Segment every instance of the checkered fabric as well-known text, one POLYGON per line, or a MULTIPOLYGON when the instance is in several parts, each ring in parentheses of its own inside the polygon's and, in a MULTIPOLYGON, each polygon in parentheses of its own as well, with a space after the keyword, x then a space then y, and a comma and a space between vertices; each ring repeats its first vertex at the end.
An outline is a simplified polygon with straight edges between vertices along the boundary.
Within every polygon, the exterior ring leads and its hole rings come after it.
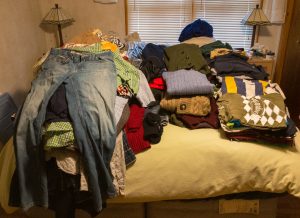
POLYGON ((69 122, 53 122, 49 124, 47 124, 44 128, 43 133, 44 149, 47 150, 54 148, 59 148, 63 147, 74 146, 75 142, 75 139, 72 124, 69 122))
POLYGON ((286 127, 286 118, 287 120, 286 112, 282 110, 276 105, 269 100, 268 99, 264 99, 260 96, 256 96, 251 98, 248 98, 242 95, 244 107, 243 108, 246 112, 246 113, 243 118, 245 119, 246 123, 252 126, 253 125, 257 126, 266 127, 271 126, 286 127))

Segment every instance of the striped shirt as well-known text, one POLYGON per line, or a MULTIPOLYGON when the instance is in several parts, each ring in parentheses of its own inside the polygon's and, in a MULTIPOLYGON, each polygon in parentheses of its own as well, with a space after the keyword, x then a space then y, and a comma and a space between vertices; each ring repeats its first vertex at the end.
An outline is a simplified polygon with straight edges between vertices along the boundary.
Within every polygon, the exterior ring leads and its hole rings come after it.
POLYGON ((222 95, 223 95, 227 93, 235 93, 248 97, 252 97, 265 94, 265 89, 270 85, 269 82, 261 80, 249 80, 241 79, 230 76, 227 76, 223 78, 221 89, 222 95))

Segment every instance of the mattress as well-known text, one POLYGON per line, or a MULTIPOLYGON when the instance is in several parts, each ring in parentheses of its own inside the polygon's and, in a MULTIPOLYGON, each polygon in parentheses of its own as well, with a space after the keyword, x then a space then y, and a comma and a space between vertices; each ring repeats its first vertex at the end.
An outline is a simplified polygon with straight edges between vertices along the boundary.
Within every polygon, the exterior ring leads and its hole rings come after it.
POLYGON ((137 155, 136 163, 126 171, 126 185, 125 196, 112 199, 108 202, 118 203, 149 202, 165 200, 190 199, 198 199, 219 196, 233 193, 250 192, 256 191, 261 192, 283 193, 286 192, 296 197, 300 197, 300 154, 298 150, 299 142, 299 134, 297 134, 295 146, 281 146, 281 145, 231 141, 226 138, 221 130, 209 129, 204 129, 190 130, 169 124, 165 127, 161 142, 152 146, 150 149, 137 155))
MULTIPOLYGON (((150 149, 138 154, 135 164, 128 169, 126 173, 126 183, 125 196, 109 199, 107 203, 132 203, 153 202, 167 200, 201 199, 231 194, 233 193, 254 192, 289 193, 294 196, 300 198, 300 161, 299 142, 300 136, 298 133, 295 139, 295 146, 285 146, 246 142, 229 141, 221 130, 209 129, 204 129, 190 130, 169 124, 165 127, 161 142, 152 146, 150 149)), ((13 151, 12 140, 10 140, 0 154, 0 161, 2 169, 8 169, 1 172, 0 177, 2 194, 0 200, 1 206, 8 212, 12 212, 16 209, 8 207, 7 202, 10 178, 15 165, 13 151)))

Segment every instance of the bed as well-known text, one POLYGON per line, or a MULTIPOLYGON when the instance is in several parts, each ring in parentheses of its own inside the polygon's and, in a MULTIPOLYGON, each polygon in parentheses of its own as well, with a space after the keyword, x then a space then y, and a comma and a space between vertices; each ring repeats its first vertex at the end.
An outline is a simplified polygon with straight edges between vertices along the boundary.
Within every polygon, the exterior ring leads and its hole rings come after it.
MULTIPOLYGON (((152 212, 158 211, 163 212, 162 208, 173 210, 181 208, 186 211, 195 208, 200 211, 200 205, 207 204, 207 208, 211 208, 219 199, 213 201, 213 197, 222 196, 235 193, 260 192, 265 193, 287 193, 300 198, 300 173, 298 169, 300 164, 299 141, 299 133, 295 139, 295 146, 281 147, 277 145, 264 144, 249 142, 241 142, 231 141, 226 138, 221 130, 208 129, 190 130, 169 124, 165 127, 162 139, 159 144, 153 145, 150 149, 138 154, 136 163, 127 170, 125 196, 108 200, 109 206, 106 212, 98 217, 110 217, 109 211, 128 211, 134 211, 139 214, 145 214, 145 202, 152 212), (194 201, 187 202, 182 200, 192 200, 198 199, 198 204, 194 201), (211 201, 200 201, 211 197, 211 201), (165 204, 163 207, 160 203, 165 204)), ((261 209, 265 203, 268 208, 276 207, 276 195, 272 198, 262 199, 261 209)), ((2 167, 13 166, 14 160, 6 155, 6 160, 11 162, 2 162, 2 167)), ((29 210, 30 217, 38 217, 42 210, 29 210)))
MULTIPOLYGON (((128 217, 132 218, 151 217, 201 217, 229 217, 276 217, 276 198, 285 192, 300 199, 300 136, 297 132, 293 145, 285 145, 238 141, 229 140, 222 129, 198 129, 190 130, 169 123, 163 130, 161 141, 157 144, 151 145, 151 148, 136 155, 136 162, 126 170, 126 187, 124 196, 108 199, 108 208, 101 213, 98 217, 128 217), (220 202, 229 197, 237 201, 220 202), (224 214, 222 214, 221 205, 226 205, 224 214), (213 211, 210 215, 209 210, 213 211)), ((15 164, 12 141, 11 139, 5 146, 1 153, 0 164, 1 169, 7 169, 1 171, 0 176, 1 198, 1 204, 6 212, 14 212, 16 208, 9 208, 7 204, 8 200, 10 183, 15 164)), ((26 213, 33 218, 46 217, 45 213, 53 218, 53 215, 40 208, 35 208, 26 213)), ((79 212, 78 217, 86 217, 84 213, 79 212)))
POLYGON ((300 198, 300 174, 299 170, 300 162, 300 153, 296 150, 299 144, 294 147, 282 147, 273 145, 245 142, 237 142, 226 139, 221 130, 208 129, 190 130, 178 127, 171 124, 165 127, 162 139, 160 143, 155 145, 149 150, 137 155, 137 161, 126 173, 126 190, 125 197, 112 199, 108 202, 121 203, 146 202, 163 200, 192 199, 213 197, 228 194, 235 193, 256 191, 281 193, 286 192, 300 198))

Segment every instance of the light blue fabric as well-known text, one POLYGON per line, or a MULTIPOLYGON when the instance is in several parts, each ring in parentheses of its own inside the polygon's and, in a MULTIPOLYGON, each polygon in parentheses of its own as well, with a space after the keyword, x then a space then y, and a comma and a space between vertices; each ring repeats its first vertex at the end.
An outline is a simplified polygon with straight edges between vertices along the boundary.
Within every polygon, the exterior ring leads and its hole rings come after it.
MULTIPOLYGON (((41 128, 44 122, 47 104, 51 96, 61 83, 65 83, 68 107, 74 130, 76 141, 83 158, 84 168, 85 168, 89 191, 93 198, 94 205, 95 210, 100 211, 103 203, 102 194, 114 196, 115 192, 109 170, 109 164, 114 148, 116 137, 114 110, 116 91, 116 70, 113 60, 113 56, 110 51, 99 54, 84 53, 80 54, 73 51, 62 49, 52 49, 37 77, 32 83, 32 87, 23 105, 22 110, 18 113, 16 133, 15 134, 15 151, 17 163, 17 174, 19 181, 20 206, 25 209, 35 205, 48 207, 47 184, 47 180, 43 155, 42 136, 41 128)), ((17 196, 10 196, 14 198, 17 196)))
POLYGON ((129 59, 141 59, 142 51, 145 47, 147 43, 143 42, 129 42, 128 44, 128 48, 127 55, 129 59))
POLYGON ((171 96, 177 95, 181 96, 186 95, 203 95, 212 94, 213 92, 213 85, 210 83, 205 75, 197 71, 193 70, 186 70, 185 69, 181 70, 164 72, 162 76, 166 83, 167 89, 167 94, 171 96))

